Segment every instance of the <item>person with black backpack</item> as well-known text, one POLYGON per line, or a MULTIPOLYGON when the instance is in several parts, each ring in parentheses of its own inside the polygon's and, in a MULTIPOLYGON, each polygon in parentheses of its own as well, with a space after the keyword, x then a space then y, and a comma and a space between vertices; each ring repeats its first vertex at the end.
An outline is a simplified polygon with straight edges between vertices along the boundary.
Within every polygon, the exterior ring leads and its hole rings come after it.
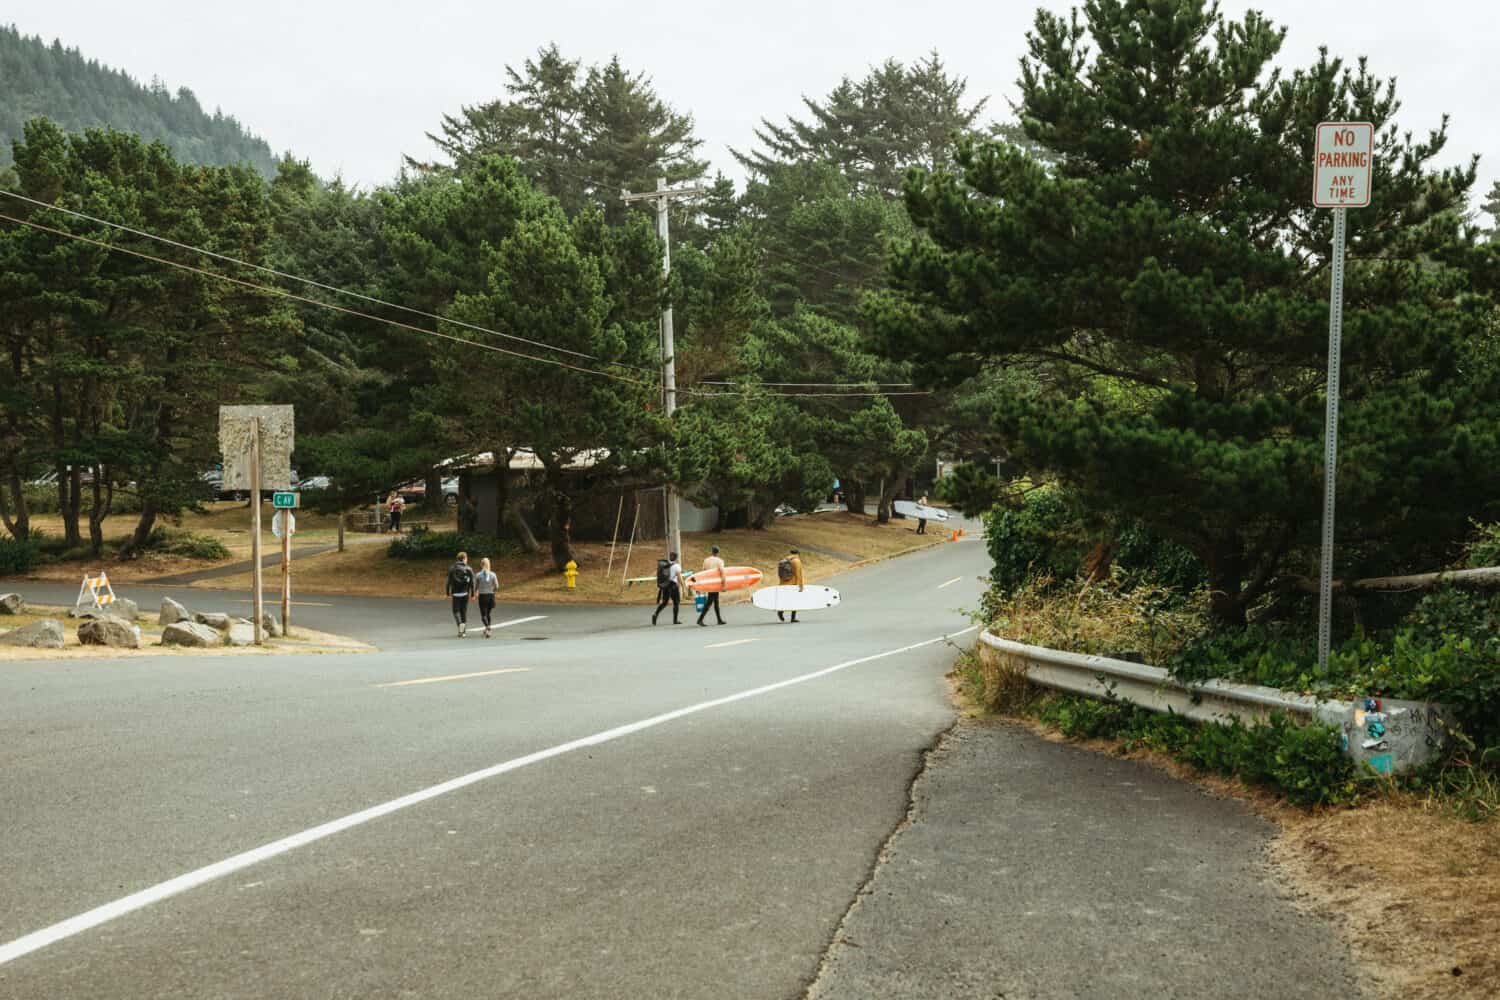
POLYGON ((458 552, 455 563, 448 570, 445 589, 452 602, 452 612, 458 631, 458 638, 464 638, 466 633, 467 606, 476 589, 476 583, 474 571, 468 564, 467 552, 458 552))
POLYGON ((681 566, 677 552, 669 552, 667 559, 658 560, 657 569, 658 598, 659 602, 652 617, 653 627, 657 622, 658 617, 667 604, 672 603, 673 624, 680 624, 679 613, 681 594, 681 566))
MULTIPOLYGON (((786 586, 795 585, 800 593, 804 588, 803 570, 798 548, 791 548, 787 556, 780 560, 777 568, 779 584, 786 586)), ((797 613, 794 609, 791 613, 791 623, 797 623, 797 613)), ((782 621, 786 621, 784 612, 777 610, 777 618, 782 621)))

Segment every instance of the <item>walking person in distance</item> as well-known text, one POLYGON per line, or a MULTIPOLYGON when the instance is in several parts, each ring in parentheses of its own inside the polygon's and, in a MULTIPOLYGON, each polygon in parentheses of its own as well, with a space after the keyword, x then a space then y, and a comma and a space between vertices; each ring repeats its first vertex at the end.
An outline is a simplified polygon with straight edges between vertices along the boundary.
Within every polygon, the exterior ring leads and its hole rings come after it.
POLYGON ((486 639, 491 637, 492 625, 491 619, 495 604, 498 585, 498 577, 491 569, 491 562, 489 558, 482 558, 480 571, 475 575, 475 589, 477 594, 478 606, 483 626, 483 635, 486 639))
POLYGON ((455 563, 447 571, 445 591, 451 599, 453 617, 457 626, 459 639, 465 637, 466 631, 467 608, 475 590, 475 575, 473 570, 468 564, 467 552, 458 552, 455 563))
MULTIPOLYGON (((717 571, 721 586, 724 576, 725 561, 719 556, 720 550, 716 545, 711 547, 711 554, 703 561, 703 572, 694 577, 695 581, 701 578, 713 579, 713 572, 717 571)), ((711 607, 714 613, 718 625, 725 624, 720 611, 720 591, 709 591, 704 594, 705 603, 697 619, 697 624, 706 628, 705 617, 711 607)))
POLYGON ((657 572, 658 594, 659 602, 652 617, 653 627, 657 622, 658 617, 667 604, 672 603, 673 624, 680 624, 679 611, 681 596, 681 575, 682 569, 677 552, 669 552, 668 557, 658 561, 657 572))
POLYGON ((387 500, 387 510, 389 518, 390 530, 395 533, 400 533, 400 526, 402 515, 404 511, 405 501, 398 492, 392 490, 387 500))
MULTIPOLYGON (((798 548, 791 548, 787 557, 778 562, 778 580, 780 584, 786 586, 795 585, 800 593, 804 591, 803 569, 798 548)), ((797 612, 793 609, 790 621, 797 624, 797 612)), ((777 615, 779 620, 786 621, 784 612, 778 610, 777 615)))

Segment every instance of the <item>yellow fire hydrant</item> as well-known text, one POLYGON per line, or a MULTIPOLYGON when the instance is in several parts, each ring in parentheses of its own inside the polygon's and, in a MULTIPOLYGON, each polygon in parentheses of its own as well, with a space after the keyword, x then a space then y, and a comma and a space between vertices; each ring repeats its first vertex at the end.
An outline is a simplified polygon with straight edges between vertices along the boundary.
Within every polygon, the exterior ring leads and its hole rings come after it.
POLYGON ((578 569, 576 561, 571 560, 565 564, 564 572, 566 579, 566 585, 568 589, 576 589, 576 581, 578 574, 578 569))

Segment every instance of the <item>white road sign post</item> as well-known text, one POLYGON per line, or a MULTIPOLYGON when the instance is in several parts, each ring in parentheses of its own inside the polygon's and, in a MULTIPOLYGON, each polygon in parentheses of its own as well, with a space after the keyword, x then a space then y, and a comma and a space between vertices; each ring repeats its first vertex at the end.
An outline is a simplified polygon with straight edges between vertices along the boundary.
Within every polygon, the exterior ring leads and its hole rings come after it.
MULTIPOLYGON (((277 510, 273 516, 272 525, 273 535, 281 542, 281 627, 283 636, 288 636, 290 629, 291 583, 291 540, 296 528, 296 519, 292 509, 285 507, 277 510)), ((277 494, 279 499, 287 494, 277 494)))
POLYGON ((1373 124, 1361 122, 1327 122, 1319 124, 1316 131, 1313 206, 1333 209, 1333 223, 1326 417, 1325 422, 1325 473, 1319 599, 1318 661, 1320 673, 1326 673, 1331 637, 1332 584, 1335 512, 1338 414, 1339 410, 1346 209, 1369 206, 1373 157, 1373 124))

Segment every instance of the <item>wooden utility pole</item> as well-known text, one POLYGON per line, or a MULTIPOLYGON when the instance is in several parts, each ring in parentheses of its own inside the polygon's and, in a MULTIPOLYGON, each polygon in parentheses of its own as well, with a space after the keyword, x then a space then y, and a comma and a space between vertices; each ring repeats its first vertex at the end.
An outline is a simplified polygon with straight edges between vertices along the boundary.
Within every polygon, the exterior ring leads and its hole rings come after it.
MULTIPOLYGON (((670 276, 670 264, 669 205, 672 200, 701 196, 709 192, 705 187, 685 187, 668 189, 666 178, 658 178, 656 191, 633 193, 622 191, 623 200, 627 203, 638 201, 654 201, 656 206, 658 233, 663 245, 663 276, 670 276)), ((660 320, 660 334, 663 359, 663 378, 664 412, 669 419, 676 410, 676 392, 673 326, 673 309, 667 304, 660 320)), ((678 498, 675 484, 668 483, 665 488, 665 514, 668 548, 682 556, 678 498)))
POLYGON ((262 530, 261 511, 261 460, 260 423, 259 418, 251 418, 250 465, 252 524, 252 600, 254 639, 255 645, 263 645, 263 588, 261 534, 262 530))

